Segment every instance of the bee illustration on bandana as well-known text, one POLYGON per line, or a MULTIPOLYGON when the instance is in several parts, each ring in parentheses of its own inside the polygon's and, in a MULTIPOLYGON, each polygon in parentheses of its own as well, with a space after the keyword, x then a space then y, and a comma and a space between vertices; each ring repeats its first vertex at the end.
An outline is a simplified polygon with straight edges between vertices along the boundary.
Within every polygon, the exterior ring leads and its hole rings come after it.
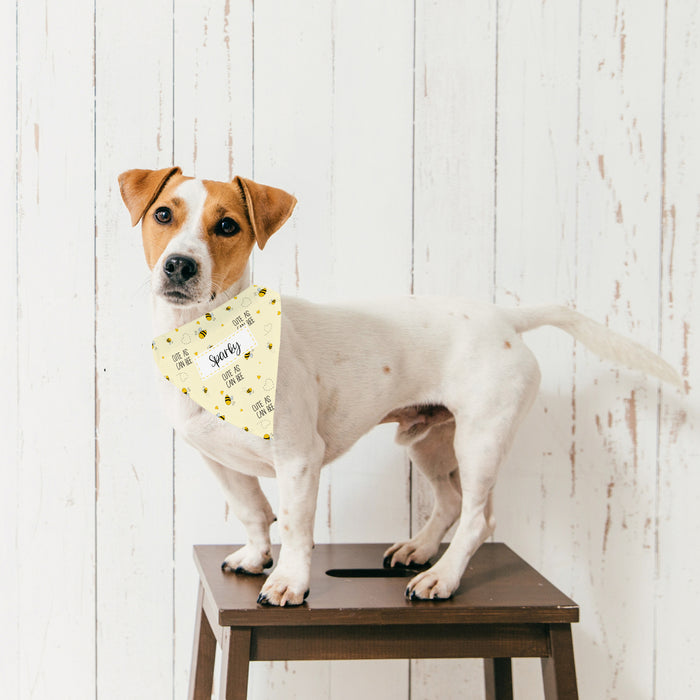
POLYGON ((203 328, 199 330, 198 336, 200 339, 204 339, 207 335, 207 331, 203 328))
POLYGON ((212 321, 216 319, 215 318, 211 313, 208 312, 204 314, 204 318, 208 321, 212 321))
POLYGON ((227 405, 231 405, 232 401, 231 397, 228 395, 226 395, 224 399, 224 400, 227 405))
POLYGON ((252 353, 253 352, 249 351, 245 353, 244 356, 245 359, 250 359, 252 353))
POLYGON ((208 387, 204 386, 202 387, 202 391, 204 394, 208 393, 208 387))
POLYGON ((264 297, 267 292, 267 289, 263 287, 258 292, 258 296, 260 297, 264 297))

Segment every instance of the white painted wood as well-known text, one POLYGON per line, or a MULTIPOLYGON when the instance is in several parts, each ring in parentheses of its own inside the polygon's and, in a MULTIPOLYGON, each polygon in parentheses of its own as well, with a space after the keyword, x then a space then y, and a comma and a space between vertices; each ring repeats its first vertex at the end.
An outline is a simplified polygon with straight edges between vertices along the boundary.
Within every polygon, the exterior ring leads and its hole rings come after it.
POLYGON ((173 509, 172 432, 162 415, 158 383, 161 379, 150 360, 151 331, 149 277, 142 250, 140 230, 132 227, 120 195, 116 177, 129 168, 159 168, 171 164, 172 134, 172 27, 169 2, 141 3, 131 0, 125 3, 98 3, 95 28, 97 47, 96 72, 97 119, 96 144, 97 237, 94 244, 97 261, 97 399, 95 415, 99 449, 97 467, 99 480, 96 495, 97 541, 97 693, 100 698, 135 697, 173 697, 173 509))
MULTIPOLYGON (((323 293, 329 282, 328 268, 332 257, 330 238, 332 138, 332 6, 328 3, 317 1, 302 4, 254 3, 254 106, 253 176, 256 181, 285 189, 295 195, 299 202, 292 217, 262 250, 254 253, 254 280, 290 295, 301 294, 312 299, 323 293)), ((331 662, 276 662, 265 665, 266 679, 259 677, 251 686, 257 693, 251 697, 284 696, 293 698, 330 696, 331 662)), ((326 471, 321 480, 314 537, 317 542, 329 542, 329 476, 326 471)), ((279 541, 277 528, 273 525, 273 541, 279 541)))
POLYGON ((88 698, 94 695, 95 636, 94 535, 94 227, 93 72, 92 3, 76 0, 59 6, 33 2, 21 3, 17 13, 19 191, 17 243, 18 439, 16 498, 16 576, 18 597, 16 634, 21 648, 16 676, 18 697, 88 698), (75 36, 69 44, 63 38, 68 30, 75 36))
MULTIPOLYGON (((412 9, 401 2, 371 7, 372 23, 365 22, 371 5, 314 3, 304 8, 255 7, 255 179, 290 188, 300 200, 294 217, 255 260, 255 280, 278 279, 281 290, 319 301, 358 294, 358 276, 366 296, 409 291, 411 172, 412 53, 412 9), (387 255, 398 263, 386 269, 387 255)), ((316 541, 373 540, 391 539, 401 533, 401 521, 407 522, 408 508, 404 490, 396 491, 395 484, 404 482, 405 461, 383 431, 366 439, 322 476, 316 523, 316 541), (361 530, 356 508, 374 513, 369 530, 361 530)), ((377 679, 369 672, 355 674, 370 688, 376 685, 377 679)), ((329 685, 335 695, 344 683, 334 682, 335 672, 330 670, 329 685)), ((395 664, 384 665, 383 677, 395 677, 395 664)), ((406 674, 402 672, 393 687, 406 683, 406 674)))
MULTIPOLYGON (((661 134, 664 20, 662 3, 587 2, 582 5, 581 22, 577 300, 579 310, 601 320, 654 349, 658 341, 661 174, 661 134)), ((576 353, 576 471, 573 507, 576 513, 573 596, 588 612, 578 630, 576 654, 581 673, 580 690, 583 697, 651 697, 653 693, 654 658, 654 607, 657 417, 657 383, 603 363, 579 348, 576 353)))
MULTIPOLYGON (((415 293, 450 293, 513 304, 566 301, 662 353, 685 374, 689 396, 600 362, 554 329, 534 332, 527 339, 543 366, 543 390, 500 477, 496 501, 497 533, 583 606, 574 636, 581 697, 695 697, 700 689, 694 655, 699 577, 695 548, 699 408, 696 394, 700 149, 697 131, 700 88, 700 17, 695 3, 680 0, 463 3, 227 2, 90 3, 72 0, 67 4, 5 3, 0 9, 0 196, 4 225, 0 278, 8 341, 0 346, 4 467, 0 472, 0 697, 59 698, 185 697, 196 591, 191 544, 242 539, 242 530, 195 452, 175 438, 162 416, 148 346, 151 337, 146 268, 137 230, 131 230, 115 179, 126 168, 180 164, 188 174, 223 179, 239 174, 291 190, 300 200, 295 216, 255 260, 255 279, 311 299, 415 293), (50 367, 37 370, 45 337, 53 341, 50 367)), ((393 540, 421 526, 429 507, 425 486, 409 469, 385 425, 323 475, 315 536, 318 541, 393 540)), ((251 698, 439 697, 482 697, 480 661, 393 662, 255 663, 250 682, 251 698)), ((517 696, 541 698, 539 668, 528 659, 514 664, 517 696)), ((276 502, 274 481, 263 485, 276 502)))
MULTIPOLYGON (((498 18, 498 101, 497 193, 495 249, 496 261, 496 303, 508 306, 554 302, 569 304, 575 299, 576 245, 578 15, 577 0, 556 3, 524 2, 500 2, 498 18)), ((540 392, 521 427, 495 489, 496 540, 505 542, 535 566, 543 567, 566 593, 572 585, 569 575, 573 549, 570 499, 575 488, 572 456, 575 446, 573 395, 573 345, 571 338, 554 329, 544 329, 526 334, 525 341, 537 357, 542 373, 540 392)), ((538 661, 524 660, 514 664, 514 684, 526 698, 542 698, 541 668, 538 661)))
POLYGON ((20 679, 20 663, 23 653, 19 636, 19 618, 20 582, 17 572, 21 554, 17 546, 19 504, 17 500, 19 475, 18 455, 20 446, 17 410, 19 394, 17 367, 19 352, 17 300, 17 199, 16 172, 17 154, 16 131, 17 107, 16 62, 16 8, 6 2, 0 8, 0 92, 4 97, 0 104, 0 185, 0 209, 3 213, 4 231, 2 235, 4 254, 0 258, 0 297, 3 301, 5 339, 0 345, 0 366, 6 369, 0 374, 0 394, 3 398, 0 410, 0 439, 5 457, 0 475, 0 560, 4 563, 0 570, 0 629, 7 631, 0 645, 0 690, 8 697, 19 697, 20 679))
POLYGON ((697 4, 674 1, 667 4, 666 37, 664 133, 664 200, 661 308, 661 350, 673 364, 681 369, 689 394, 685 397, 671 389, 663 388, 657 485, 658 521, 658 547, 655 622, 655 694, 656 698, 689 696, 697 693, 700 686, 700 672, 692 654, 696 641, 697 601, 700 597, 700 563, 694 553, 693 540, 700 527, 700 509, 696 506, 700 483, 697 466, 700 455, 700 412, 698 408, 698 302, 700 298, 699 250, 700 244, 700 221, 697 214, 700 189, 700 140, 697 129, 700 118, 700 11, 697 4))
MULTIPOLYGON (((374 297, 409 293, 411 251, 413 67, 413 9, 410 3, 395 0, 383 3, 363 2, 339 2, 334 5, 331 28, 333 71, 332 113, 331 216, 332 267, 328 272, 328 287, 338 297, 374 297)), ((405 487, 408 463, 403 451, 393 443, 393 426, 376 429, 330 467, 328 499, 330 541, 394 541, 401 539, 409 522, 410 507, 405 487)), ((352 697, 405 697, 408 693, 407 661, 332 663, 329 697, 340 700, 352 697)), ((312 298, 323 299, 326 295, 321 288, 312 298)), ((316 278, 318 273, 308 271, 303 279, 316 278)), ((312 230, 312 236, 324 235, 322 230, 312 230)), ((318 257, 316 267, 324 263, 318 257)))
MULTIPOLYGON (((494 254, 496 49, 496 3, 428 2, 416 2, 415 55, 415 106, 413 291, 417 294, 444 294, 489 301, 493 298, 494 254)), ((483 666, 481 661, 439 660, 411 661, 411 697, 415 699, 474 697, 483 697, 483 666)), ((428 519, 433 503, 432 489, 416 467, 412 468, 412 534, 416 534, 428 519)))
MULTIPOLYGON (((252 80, 253 11, 251 3, 185 2, 178 0, 174 6, 174 163, 183 168, 183 174, 228 182, 236 173, 250 178, 252 172, 253 85, 252 80)), ((175 619, 174 698, 185 698, 188 690, 198 578, 192 559, 192 545, 204 542, 245 543, 245 531, 233 513, 229 512, 220 486, 198 453, 176 435, 174 457, 174 615, 175 619)), ((251 683, 262 673, 263 679, 259 697, 271 696, 263 668, 255 663, 251 670, 251 683)))

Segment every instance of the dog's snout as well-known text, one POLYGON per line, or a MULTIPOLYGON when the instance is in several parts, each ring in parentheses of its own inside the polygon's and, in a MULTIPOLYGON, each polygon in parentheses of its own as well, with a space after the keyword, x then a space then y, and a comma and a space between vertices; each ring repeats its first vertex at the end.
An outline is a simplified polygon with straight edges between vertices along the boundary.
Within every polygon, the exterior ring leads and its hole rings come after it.
POLYGON ((164 273, 171 281, 177 284, 184 283, 196 275, 198 268, 196 261, 190 257, 174 255, 167 258, 164 264, 164 273))

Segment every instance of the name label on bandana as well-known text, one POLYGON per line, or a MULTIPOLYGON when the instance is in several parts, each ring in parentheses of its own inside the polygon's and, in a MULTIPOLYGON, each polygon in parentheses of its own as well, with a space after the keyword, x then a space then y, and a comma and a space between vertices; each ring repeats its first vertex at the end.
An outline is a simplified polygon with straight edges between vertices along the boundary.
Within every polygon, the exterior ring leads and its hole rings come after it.
POLYGON ((243 354, 251 350, 257 346, 256 340, 246 327, 226 338, 208 351, 208 353, 197 357, 196 362, 197 367, 202 378, 206 379, 214 373, 225 368, 243 354))
POLYGON ((265 439, 273 438, 275 401, 281 325, 281 299, 279 294, 264 287, 253 285, 222 305, 198 318, 154 339, 152 345, 155 361, 164 377, 190 398, 221 419, 265 439))

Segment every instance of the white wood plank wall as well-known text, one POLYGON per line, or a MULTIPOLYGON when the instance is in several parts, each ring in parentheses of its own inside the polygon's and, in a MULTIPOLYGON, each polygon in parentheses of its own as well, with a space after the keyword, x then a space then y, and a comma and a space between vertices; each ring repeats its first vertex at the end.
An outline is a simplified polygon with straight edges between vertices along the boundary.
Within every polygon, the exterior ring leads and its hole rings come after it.
MULTIPOLYGON (((137 230, 131 230, 115 179, 125 168, 180 165, 186 173, 221 180, 238 174, 293 191, 300 201, 294 217, 254 261, 255 279, 314 300, 416 293, 461 295, 509 305, 565 302, 662 352, 683 374, 688 395, 602 362, 557 331, 543 328, 527 337, 543 368, 542 391, 521 431, 496 488, 497 539, 508 543, 583 606, 574 637, 582 698, 688 698, 700 696, 700 668, 696 661, 700 590, 700 470, 700 376, 700 7, 696 0, 592 0, 406 1, 106 0, 9 0, 0 4, 0 191, 3 222, 0 285, 7 336, 0 346, 0 434, 4 448, 0 490, 0 698, 185 698, 187 688, 196 587, 192 543, 240 541, 244 534, 196 453, 175 436, 160 413, 151 363, 148 279, 137 230)), ((430 509, 429 491, 383 425, 322 477, 315 536, 318 542, 394 541, 421 527, 430 509)), ((318 662, 254 664, 250 698, 483 698, 481 662, 475 661, 318 662)), ((516 661, 516 696, 541 698, 539 663, 516 661)), ((274 504, 275 484, 263 484, 274 504)))

